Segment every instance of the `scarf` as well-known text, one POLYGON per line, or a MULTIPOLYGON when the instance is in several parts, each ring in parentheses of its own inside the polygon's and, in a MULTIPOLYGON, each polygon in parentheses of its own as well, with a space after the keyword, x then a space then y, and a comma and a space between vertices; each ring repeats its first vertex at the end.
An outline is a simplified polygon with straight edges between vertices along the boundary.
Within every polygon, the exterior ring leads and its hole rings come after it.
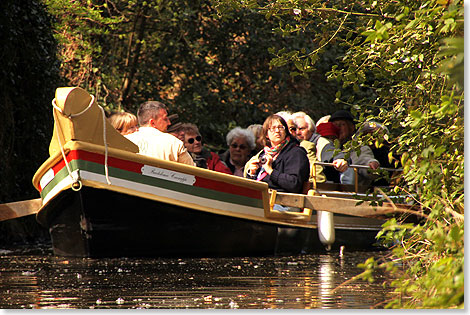
POLYGON ((190 153, 191 156, 197 167, 208 169, 207 160, 211 158, 211 155, 209 151, 203 147, 200 153, 199 154, 195 153, 190 153))
MULTIPOLYGON (((264 150, 265 155, 269 155, 272 159, 274 161, 282 150, 287 144, 289 142, 290 138, 288 135, 282 142, 275 146, 269 147, 265 147, 264 150)), ((263 167, 262 167, 257 177, 257 181, 261 181, 267 174, 263 167)))

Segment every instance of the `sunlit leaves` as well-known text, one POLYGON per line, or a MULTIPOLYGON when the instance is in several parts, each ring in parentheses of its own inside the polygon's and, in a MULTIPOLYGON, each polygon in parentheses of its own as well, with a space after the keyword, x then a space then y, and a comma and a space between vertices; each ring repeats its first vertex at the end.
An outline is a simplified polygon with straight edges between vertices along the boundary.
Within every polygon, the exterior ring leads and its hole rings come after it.
POLYGON ((392 28, 392 23, 389 22, 384 25, 378 19, 375 24, 375 25, 374 29, 365 31, 361 33, 361 35, 366 36, 365 42, 369 42, 374 43, 379 41, 386 40, 389 38, 388 29, 392 28))
MULTIPOLYGON (((396 283, 400 291, 413 298, 406 307, 426 306, 426 292, 438 292, 440 296, 434 305, 451 301, 445 298, 444 286, 437 286, 431 272, 425 277, 425 268, 433 268, 434 256, 447 255, 449 248, 443 247, 444 241, 456 244, 454 254, 463 256, 463 246, 462 221, 457 220, 463 211, 463 90, 463 7, 461 1, 436 2, 432 1, 374 1, 374 5, 368 7, 371 16, 356 15, 356 28, 352 27, 345 35, 337 38, 348 49, 337 66, 333 66, 327 77, 331 80, 343 83, 337 93, 335 102, 344 104, 363 117, 371 116, 379 120, 388 122, 391 133, 390 141, 397 144, 393 148, 401 157, 401 164, 403 168, 404 190, 414 193, 422 208, 429 216, 430 220, 425 222, 423 229, 419 227, 412 234, 406 229, 391 229, 392 225, 384 228, 389 242, 399 239, 405 241, 407 252, 396 248, 395 255, 404 258, 409 267, 406 274, 410 276, 421 274, 423 281, 407 281, 405 277, 396 283), (413 257, 424 250, 430 257, 413 257)), ((440 268, 443 273, 450 272, 454 268, 447 265, 454 261, 458 264, 461 260, 443 259, 440 268)), ((357 150, 358 144, 352 143, 345 146, 348 151, 357 150)), ((452 300, 459 306, 460 297, 452 300)), ((448 286, 456 290, 461 288, 448 286)), ((364 138, 365 143, 371 142, 364 138)))

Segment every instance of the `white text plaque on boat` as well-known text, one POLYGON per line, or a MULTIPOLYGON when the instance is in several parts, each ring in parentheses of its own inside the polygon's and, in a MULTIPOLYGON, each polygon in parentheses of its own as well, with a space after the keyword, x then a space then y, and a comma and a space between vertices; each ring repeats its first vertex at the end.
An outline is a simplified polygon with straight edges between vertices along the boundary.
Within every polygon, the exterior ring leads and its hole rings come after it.
POLYGON ((196 182, 195 176, 160 168, 147 165, 144 165, 141 170, 143 175, 149 176, 157 178, 171 181, 183 184, 192 185, 196 182))

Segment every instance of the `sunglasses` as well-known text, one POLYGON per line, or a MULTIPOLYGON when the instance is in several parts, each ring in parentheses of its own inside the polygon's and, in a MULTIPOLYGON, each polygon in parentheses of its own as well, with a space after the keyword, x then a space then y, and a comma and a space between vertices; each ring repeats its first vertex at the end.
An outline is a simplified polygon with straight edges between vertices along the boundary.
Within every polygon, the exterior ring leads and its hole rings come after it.
POLYGON ((201 136, 196 136, 196 138, 190 138, 186 141, 190 144, 192 144, 196 141, 201 142, 202 138, 201 136))
POLYGON ((230 147, 232 147, 234 149, 241 148, 239 149, 244 150, 248 147, 247 146, 243 144, 239 145, 235 143, 233 144, 231 144, 230 147))

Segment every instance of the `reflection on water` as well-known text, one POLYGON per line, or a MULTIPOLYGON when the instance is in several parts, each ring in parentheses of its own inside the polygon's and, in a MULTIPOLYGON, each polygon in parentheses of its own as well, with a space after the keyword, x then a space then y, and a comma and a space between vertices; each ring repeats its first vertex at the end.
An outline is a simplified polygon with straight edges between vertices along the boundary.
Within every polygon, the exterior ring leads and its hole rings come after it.
POLYGON ((389 280, 385 275, 376 275, 377 281, 371 284, 361 281, 349 283, 332 294, 331 290, 362 271, 355 266, 369 257, 381 257, 384 252, 345 252, 343 256, 336 252, 328 254, 284 257, 262 257, 190 259, 89 259, 57 257, 47 250, 14 252, 0 250, 0 308, 49 308, 60 309, 93 308, 99 309, 114 308, 132 309, 153 308, 178 309, 185 308, 218 309, 266 309, 365 308, 381 308, 390 295, 391 289, 382 287, 383 282, 389 280))

